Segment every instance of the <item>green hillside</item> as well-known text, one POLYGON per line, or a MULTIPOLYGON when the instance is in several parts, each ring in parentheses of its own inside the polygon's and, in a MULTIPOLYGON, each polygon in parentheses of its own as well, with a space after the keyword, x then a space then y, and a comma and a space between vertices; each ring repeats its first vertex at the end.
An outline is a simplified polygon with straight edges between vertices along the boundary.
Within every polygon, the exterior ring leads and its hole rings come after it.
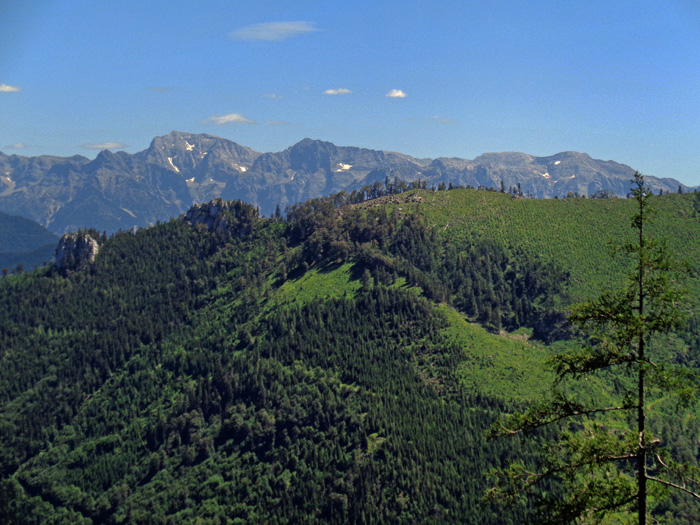
MULTIPOLYGON (((481 506, 490 470, 518 457, 527 464, 536 461, 536 448, 527 441, 485 440, 485 431, 502 412, 534 400, 546 390, 550 375, 542 365, 549 354, 572 343, 562 310, 575 297, 590 295, 620 274, 622 266, 609 263, 604 237, 624 237, 631 209, 624 200, 533 201, 478 190, 422 191, 338 207, 334 199, 317 199, 290 209, 286 220, 261 219, 249 205, 212 203, 190 222, 180 219, 107 239, 88 270, 46 268, 0 280, 0 522, 107 523, 245 523, 352 522, 522 523, 535 512, 533 506, 481 506), (537 230, 545 224, 557 224, 550 235, 537 230)), ((689 256, 699 250, 693 195, 659 197, 657 227, 689 256)), ((683 421, 692 436, 698 432, 695 417, 683 421)), ((681 505, 683 519, 700 518, 681 505)))
MULTIPOLYGON (((421 203, 411 203, 410 194, 393 198, 408 202, 410 212, 418 210, 427 217, 433 227, 444 230, 446 237, 457 245, 462 245, 475 239, 492 239, 514 247, 518 247, 543 259, 557 263, 571 273, 570 289, 574 300, 595 296, 622 274, 624 265, 610 256, 609 246, 611 242, 617 245, 629 240, 632 232, 629 226, 634 207, 633 200, 616 198, 602 199, 570 198, 564 199, 524 199, 496 192, 459 189, 439 192, 420 192, 421 203)), ((671 194, 651 199, 657 215, 650 224, 651 234, 667 241, 671 252, 690 261, 700 261, 700 199, 697 194, 671 194)), ((690 283, 691 288, 700 295, 696 272, 690 283)), ((406 205, 387 203, 388 208, 406 205)))

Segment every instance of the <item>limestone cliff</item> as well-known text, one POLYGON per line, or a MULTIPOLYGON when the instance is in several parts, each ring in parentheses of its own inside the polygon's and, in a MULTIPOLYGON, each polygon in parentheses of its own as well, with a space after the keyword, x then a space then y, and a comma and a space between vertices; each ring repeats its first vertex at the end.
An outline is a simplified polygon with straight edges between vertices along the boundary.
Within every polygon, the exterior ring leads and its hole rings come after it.
POLYGON ((224 238, 242 237, 248 235, 252 232, 255 220, 259 215, 257 209, 250 205, 237 201, 226 201, 218 198, 206 203, 193 205, 184 216, 184 220, 193 225, 203 225, 209 230, 224 238))
POLYGON ((55 262, 56 267, 62 270, 80 270, 89 267, 93 262, 99 250, 99 242, 89 232, 68 233, 62 236, 56 249, 55 262))

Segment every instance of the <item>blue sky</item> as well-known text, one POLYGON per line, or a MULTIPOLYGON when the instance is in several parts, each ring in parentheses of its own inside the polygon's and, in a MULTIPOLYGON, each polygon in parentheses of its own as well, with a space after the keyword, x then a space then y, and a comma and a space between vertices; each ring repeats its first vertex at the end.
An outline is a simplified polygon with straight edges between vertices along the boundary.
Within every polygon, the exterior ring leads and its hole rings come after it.
POLYGON ((132 153, 147 148, 152 138, 174 130, 219 135, 259 151, 280 151, 307 137, 330 141, 336 144, 397 151, 418 157, 475 157, 484 152, 519 151, 542 156, 572 149, 627 164, 649 175, 672 177, 691 185, 700 185, 700 3, 695 0, 636 1, 479 1, 456 0, 420 1, 200 1, 0 0, 0 151, 31 156, 42 154, 94 156, 100 148, 123 149, 132 153))

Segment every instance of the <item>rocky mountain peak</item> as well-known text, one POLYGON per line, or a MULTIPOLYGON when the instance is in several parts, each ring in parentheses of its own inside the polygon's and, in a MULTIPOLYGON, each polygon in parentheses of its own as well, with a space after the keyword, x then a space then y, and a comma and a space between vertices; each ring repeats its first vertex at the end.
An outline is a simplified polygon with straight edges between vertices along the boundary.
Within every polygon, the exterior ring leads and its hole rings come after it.
POLYGON ((125 164, 125 159, 129 159, 129 155, 125 152, 120 152, 114 153, 106 149, 99 152, 95 159, 89 162, 85 167, 86 171, 93 173, 101 169, 107 168, 110 169, 128 169, 125 164))
POLYGON ((260 154, 249 148, 240 145, 232 141, 211 135, 205 134, 194 134, 172 131, 171 133, 153 139, 149 148, 135 155, 140 160, 144 162, 154 164, 179 174, 186 179, 199 183, 214 172, 223 177, 247 171, 260 154))
POLYGON ((330 171, 331 167, 331 157, 337 153, 338 148, 331 143, 306 138, 301 141, 290 148, 290 157, 291 169, 298 171, 303 170, 312 173, 321 170, 330 171))
POLYGON ((514 166, 531 164, 530 163, 536 158, 531 155, 518 152, 503 152, 499 153, 486 153, 474 158, 473 163, 478 164, 495 164, 507 166, 514 166))
POLYGON ((323 141, 316 139, 312 139, 307 137, 303 139, 294 145, 293 145, 291 149, 300 148, 305 148, 323 146, 330 146, 335 147, 335 145, 329 142, 323 141))

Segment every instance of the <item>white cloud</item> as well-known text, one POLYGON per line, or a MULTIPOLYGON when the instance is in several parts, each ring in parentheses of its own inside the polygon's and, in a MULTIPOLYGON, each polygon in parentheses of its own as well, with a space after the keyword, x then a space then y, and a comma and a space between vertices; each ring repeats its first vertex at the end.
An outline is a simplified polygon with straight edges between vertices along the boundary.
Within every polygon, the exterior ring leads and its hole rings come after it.
POLYGON ((281 96, 273 93, 268 93, 270 94, 265 94, 264 97, 272 99, 278 99, 282 98, 281 96))
POLYGON ((6 149, 10 149, 19 150, 25 149, 29 147, 26 143, 16 143, 6 146, 6 149))
POLYGON ((5 84, 0 84, 0 92, 17 92, 21 90, 21 88, 19 87, 12 86, 5 84))
POLYGON ((338 89, 329 89, 324 92, 324 94, 329 95, 339 95, 348 94, 352 93, 352 91, 348 89, 342 88, 338 89))
POLYGON ((240 114, 236 113, 226 115, 218 116, 213 116, 206 119, 202 122, 212 122, 217 125, 222 125, 230 123, 255 124, 255 122, 247 118, 240 114))
POLYGON ((408 95, 401 90, 395 89, 393 89, 387 93, 386 96, 392 98, 404 98, 408 95))
POLYGON ((83 143, 82 147, 88 149, 106 150, 117 149, 123 149, 127 147, 126 145, 121 143, 115 142, 102 142, 104 143, 84 144, 83 143))
POLYGON ((298 21, 293 22, 274 22, 257 24, 241 28, 232 33, 231 37, 240 40, 280 41, 304 34, 318 31, 311 22, 298 21))

